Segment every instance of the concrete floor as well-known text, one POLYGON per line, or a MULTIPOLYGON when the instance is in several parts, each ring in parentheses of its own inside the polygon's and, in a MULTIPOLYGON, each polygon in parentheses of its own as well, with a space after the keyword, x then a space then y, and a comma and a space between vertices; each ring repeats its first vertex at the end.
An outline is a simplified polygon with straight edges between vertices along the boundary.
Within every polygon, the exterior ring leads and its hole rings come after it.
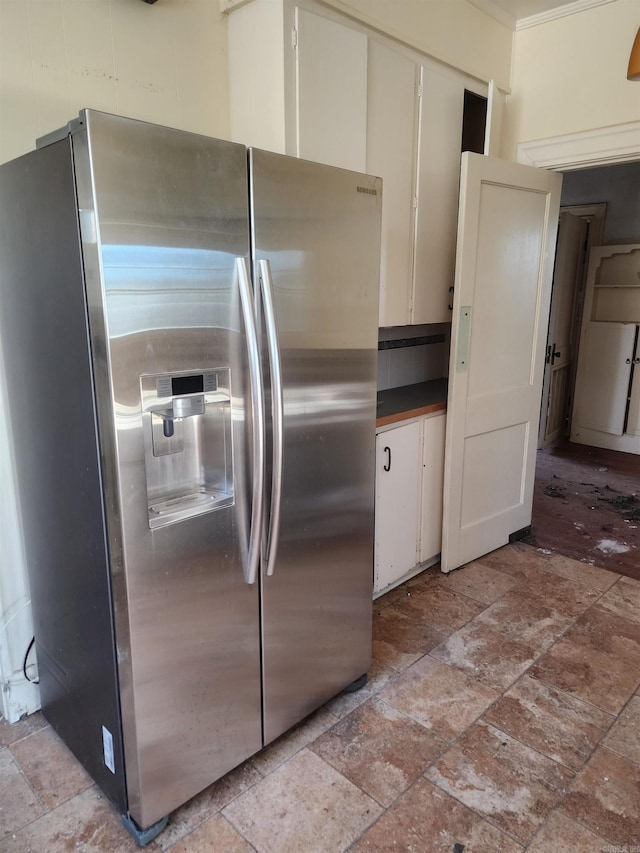
MULTIPOLYGON (((147 849, 183 853, 253 851, 283 853, 358 851, 459 851, 578 853, 631 850, 640 840, 640 582, 563 556, 542 554, 530 546, 514 543, 448 576, 429 570, 375 603, 374 660, 368 685, 359 693, 335 698, 306 721, 174 813, 166 830, 147 849)), ((0 722, 0 850, 4 852, 133 851, 137 847, 120 826, 119 817, 39 714, 12 726, 0 722)))

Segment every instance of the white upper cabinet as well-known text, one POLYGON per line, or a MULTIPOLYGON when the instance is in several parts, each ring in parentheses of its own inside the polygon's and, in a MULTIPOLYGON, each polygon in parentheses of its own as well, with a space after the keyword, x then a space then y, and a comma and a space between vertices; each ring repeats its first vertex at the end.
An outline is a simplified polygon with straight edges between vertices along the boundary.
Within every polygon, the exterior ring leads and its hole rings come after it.
POLYGON ((462 130, 466 89, 485 97, 488 86, 434 61, 312 0, 250 0, 231 11, 228 20, 231 128, 234 141, 358 171, 368 172, 383 177, 383 207, 380 316, 380 326, 450 322, 450 289, 453 285, 462 130))
POLYGON ((450 306, 452 299, 449 289, 453 286, 454 278, 464 99, 464 80, 423 67, 419 144, 414 286, 412 323, 450 322, 451 318, 450 306))
POLYGON ((409 324, 412 289, 413 256, 413 235, 417 109, 417 91, 419 70, 415 63, 403 55, 376 41, 369 40, 368 80, 367 143, 366 171, 383 178, 383 196, 380 301, 380 325, 391 326, 409 324))
POLYGON ((297 124, 296 155, 302 158, 361 172, 366 171, 367 128, 367 37, 362 33, 297 7, 296 12, 296 80, 297 84, 296 111, 297 124))

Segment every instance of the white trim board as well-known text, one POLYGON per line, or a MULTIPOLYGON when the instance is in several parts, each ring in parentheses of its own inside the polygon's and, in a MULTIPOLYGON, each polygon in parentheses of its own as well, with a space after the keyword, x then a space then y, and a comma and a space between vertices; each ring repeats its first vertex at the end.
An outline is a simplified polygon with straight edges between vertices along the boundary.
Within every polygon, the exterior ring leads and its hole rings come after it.
POLYGON ((518 20, 515 27, 517 31, 542 24, 567 16, 585 11, 592 8, 613 2, 615 0, 574 0, 574 1, 547 11, 532 15, 518 20))
POLYGON ((628 123, 528 142, 518 143, 516 151, 516 161, 523 164, 562 171, 568 171, 586 168, 640 160, 640 121, 628 123))
MULTIPOLYGON (((500 1, 492 0, 469 0, 472 4, 499 22, 513 30, 520 30, 546 23, 553 20, 581 12, 591 8, 610 3, 615 0, 573 0, 573 2, 566 2, 551 9, 523 17, 517 18, 515 12, 508 8, 505 0, 500 1)), ((562 0, 558 0, 561 4, 562 0)))

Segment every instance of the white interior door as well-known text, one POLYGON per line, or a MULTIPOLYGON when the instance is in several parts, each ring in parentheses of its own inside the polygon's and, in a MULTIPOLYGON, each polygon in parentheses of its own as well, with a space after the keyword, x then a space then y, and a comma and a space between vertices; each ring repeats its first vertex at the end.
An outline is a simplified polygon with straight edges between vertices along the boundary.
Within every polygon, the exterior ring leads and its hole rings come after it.
POLYGON ((530 524, 547 326, 562 176, 558 174, 467 152, 463 154, 447 415, 443 516, 442 570, 447 572, 508 542, 510 534, 530 524))
POLYGON ((549 445, 561 435, 565 426, 567 414, 567 395, 569 390, 574 354, 573 332, 574 328, 574 307, 578 277, 582 274, 584 257, 589 227, 586 220, 563 211, 560 216, 554 273, 542 397, 541 447, 549 445))

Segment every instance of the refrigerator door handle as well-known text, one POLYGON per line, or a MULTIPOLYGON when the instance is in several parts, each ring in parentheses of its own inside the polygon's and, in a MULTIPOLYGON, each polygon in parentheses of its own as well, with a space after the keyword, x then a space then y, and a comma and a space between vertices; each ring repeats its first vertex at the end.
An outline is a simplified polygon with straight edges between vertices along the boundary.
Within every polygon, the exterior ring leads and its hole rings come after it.
POLYGON ((274 574, 280 527, 283 460, 283 394, 281 360, 275 318, 273 287, 270 264, 268 260, 259 260, 259 277, 264 313, 271 382, 273 443, 272 458, 271 508, 263 558, 266 565, 266 573, 269 577, 274 574))
POLYGON ((260 560, 261 534, 263 523, 264 468, 265 458, 264 444, 265 426, 264 403, 262 380, 260 365, 260 354, 248 263, 246 258, 236 258, 236 270, 247 343, 252 406, 253 440, 253 459, 251 523, 245 568, 244 572, 246 584, 252 584, 256 582, 260 560))

